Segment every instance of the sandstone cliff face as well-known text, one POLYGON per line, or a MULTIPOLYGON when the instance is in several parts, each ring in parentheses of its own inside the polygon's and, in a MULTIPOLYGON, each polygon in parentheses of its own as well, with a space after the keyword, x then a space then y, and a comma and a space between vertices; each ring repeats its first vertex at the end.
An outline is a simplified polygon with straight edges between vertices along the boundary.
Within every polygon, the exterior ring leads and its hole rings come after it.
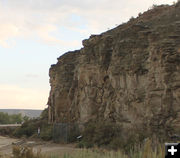
POLYGON ((129 21, 128 23, 121 25, 114 29, 99 35, 93 35, 88 39, 83 41, 83 48, 80 50, 69 52, 58 58, 57 64, 51 66, 49 74, 50 78, 51 89, 48 103, 49 107, 49 122, 75 122, 84 123, 91 119, 104 120, 110 120, 120 125, 125 129, 140 129, 153 132, 160 132, 165 129, 168 134, 176 133, 180 135, 180 4, 173 6, 160 6, 146 12, 137 18, 129 21))

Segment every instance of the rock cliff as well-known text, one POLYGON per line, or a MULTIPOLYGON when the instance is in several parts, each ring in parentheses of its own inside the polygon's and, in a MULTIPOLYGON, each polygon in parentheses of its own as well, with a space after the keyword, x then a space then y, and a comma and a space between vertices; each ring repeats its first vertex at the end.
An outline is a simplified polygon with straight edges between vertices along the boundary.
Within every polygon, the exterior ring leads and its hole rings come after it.
POLYGON ((88 39, 83 41, 83 48, 79 50, 68 52, 58 58, 57 64, 51 66, 49 73, 51 89, 48 103, 49 107, 49 122, 73 122, 84 123, 90 120, 110 120, 116 123, 120 123, 124 129, 140 129, 147 132, 160 133, 165 130, 167 135, 180 134, 180 2, 175 5, 171 6, 166 5, 154 7, 153 9, 149 10, 138 17, 130 19, 130 21, 115 28, 99 35, 93 35, 88 39))

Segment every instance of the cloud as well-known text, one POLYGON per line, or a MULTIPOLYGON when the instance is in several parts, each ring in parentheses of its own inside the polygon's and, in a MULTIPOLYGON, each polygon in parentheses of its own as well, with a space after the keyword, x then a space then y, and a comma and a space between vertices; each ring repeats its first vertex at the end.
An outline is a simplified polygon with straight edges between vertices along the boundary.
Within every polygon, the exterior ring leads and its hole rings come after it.
POLYGON ((9 47, 9 40, 13 40, 14 37, 19 37, 25 39, 33 39, 37 41, 52 45, 58 45, 67 46, 71 45, 72 46, 76 46, 80 44, 75 40, 71 41, 66 41, 60 38, 61 37, 58 38, 52 35, 53 32, 54 34, 59 31, 60 26, 63 26, 69 13, 62 13, 63 9, 62 5, 60 11, 57 7, 57 10, 55 12, 50 6, 50 9, 48 3, 42 3, 43 5, 40 5, 41 3, 39 3, 43 1, 28 1, 27 3, 24 1, 18 0, 11 1, 7 0, 2 3, 2 1, 0 1, 0 16, 1 14, 0 21, 0 45, 4 47, 9 47), (29 6, 27 5, 30 4, 29 6))
POLYGON ((14 108, 39 109, 44 109, 47 102, 48 95, 48 91, 44 91, 39 89, 23 88, 20 87, 15 85, 0 85, 0 104, 0 108, 14 108))
POLYGON ((58 44, 60 45, 67 46, 71 45, 72 46, 78 46, 79 44, 79 42, 75 40, 73 42, 72 40, 68 42, 57 38, 52 36, 51 33, 55 33, 57 31, 57 27, 54 25, 47 24, 47 25, 37 27, 36 30, 37 35, 40 39, 40 41, 42 41, 47 44, 52 45, 58 44))
MULTIPOLYGON (((115 24, 120 24, 125 21, 126 21, 132 16, 136 16, 140 12, 147 10, 152 4, 171 3, 175 0, 132 0, 91 0, 73 0, 69 1, 65 0, 12 0, 0 0, 0 45, 5 47, 9 47, 9 39, 13 39, 15 37, 26 38, 24 39, 31 38, 51 45, 56 44, 64 46, 70 46, 68 45, 76 46, 80 43, 76 41, 66 41, 60 38, 64 36, 55 37, 53 34, 59 33, 61 27, 65 27, 71 31, 75 31, 79 33, 84 35, 88 35, 96 33, 99 33, 115 26, 115 24), (82 18, 77 22, 72 19, 72 14, 82 18), (87 26, 86 28, 82 28, 83 24, 87 26)), ((64 32, 60 32, 62 34, 64 32)))
POLYGON ((16 26, 9 23, 0 23, 0 45, 2 45, 4 47, 8 47, 8 45, 6 41, 10 38, 15 37, 18 33, 18 28, 16 26))
POLYGON ((25 77, 28 78, 38 78, 40 76, 36 74, 26 74, 25 77))

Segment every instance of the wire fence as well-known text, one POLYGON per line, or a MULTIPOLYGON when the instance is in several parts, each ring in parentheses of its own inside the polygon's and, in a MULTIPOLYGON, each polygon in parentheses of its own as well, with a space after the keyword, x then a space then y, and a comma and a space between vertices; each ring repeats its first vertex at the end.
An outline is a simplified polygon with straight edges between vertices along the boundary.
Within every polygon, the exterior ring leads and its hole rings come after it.
POLYGON ((80 125, 75 123, 55 123, 53 126, 53 141, 57 143, 68 143, 73 142, 77 140, 78 136, 80 136, 80 125))

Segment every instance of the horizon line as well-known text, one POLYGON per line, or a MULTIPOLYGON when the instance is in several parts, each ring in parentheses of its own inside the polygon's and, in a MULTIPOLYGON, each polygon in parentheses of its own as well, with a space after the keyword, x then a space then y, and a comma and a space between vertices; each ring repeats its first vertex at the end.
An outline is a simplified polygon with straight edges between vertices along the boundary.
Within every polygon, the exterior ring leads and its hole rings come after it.
POLYGON ((26 109, 22 108, 24 109, 12 108, 5 108, 7 109, 3 108, 0 108, 0 110, 44 110, 46 108, 42 109, 26 109))

